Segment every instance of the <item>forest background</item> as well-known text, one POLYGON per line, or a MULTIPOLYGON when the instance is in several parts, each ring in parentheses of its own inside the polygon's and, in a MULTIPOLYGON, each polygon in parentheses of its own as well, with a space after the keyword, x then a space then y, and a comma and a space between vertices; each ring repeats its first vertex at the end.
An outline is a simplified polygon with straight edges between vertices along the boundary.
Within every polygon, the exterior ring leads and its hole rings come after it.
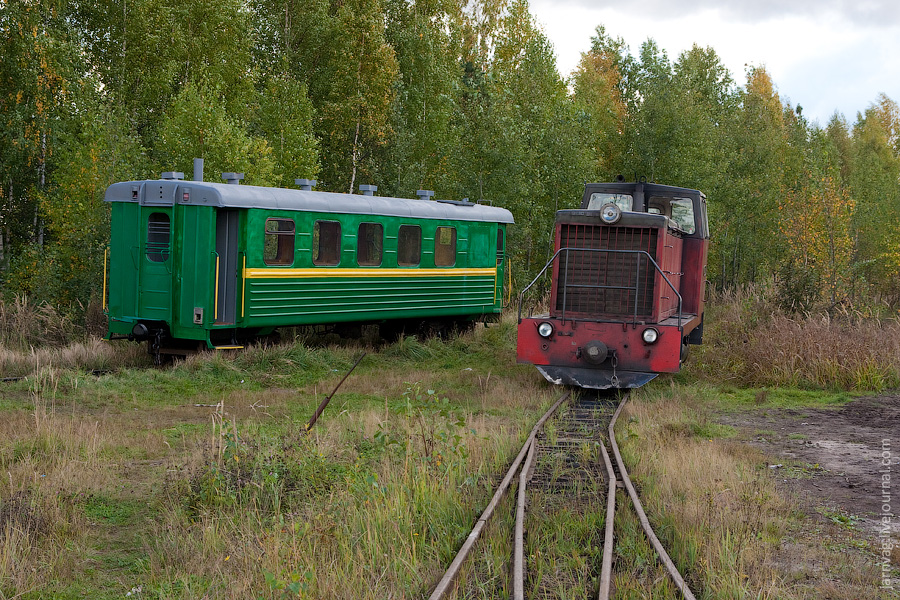
POLYGON ((837 111, 824 127, 805 118, 801 106, 782 101, 764 66, 747 67, 740 86, 712 48, 693 47, 673 60, 650 39, 634 53, 601 25, 570 78, 560 76, 551 44, 521 0, 0 0, 0 291, 7 300, 25 297, 81 318, 87 306, 99 304, 104 254, 109 234, 109 207, 102 201, 105 188, 112 182, 158 177, 161 171, 192 172, 192 157, 205 158, 207 179, 224 171, 245 172, 247 184, 293 187, 294 178, 317 178, 319 190, 353 192, 361 184, 376 184, 380 195, 414 197, 417 189, 432 189, 439 198, 484 200, 511 210, 517 220, 508 243, 517 287, 529 280, 550 256, 553 212, 579 205, 584 182, 612 180, 616 175, 699 189, 708 195, 713 238, 708 277, 718 289, 760 283, 773 287, 783 305, 794 310, 877 305, 893 313, 900 307, 900 109, 883 93, 851 122, 837 111))

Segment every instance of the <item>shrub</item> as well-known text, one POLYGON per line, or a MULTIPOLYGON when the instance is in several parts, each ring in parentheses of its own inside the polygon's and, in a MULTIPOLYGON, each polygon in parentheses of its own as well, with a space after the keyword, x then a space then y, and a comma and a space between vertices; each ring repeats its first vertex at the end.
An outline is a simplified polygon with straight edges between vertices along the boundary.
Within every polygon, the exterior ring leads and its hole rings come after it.
POLYGON ((774 302, 772 295, 763 290, 746 289, 715 296, 708 305, 704 343, 698 351, 691 371, 714 380, 736 382, 751 386, 794 386, 832 389, 878 391, 900 384, 900 322, 896 319, 882 319, 860 313, 845 312, 831 316, 825 313, 788 314, 774 302))

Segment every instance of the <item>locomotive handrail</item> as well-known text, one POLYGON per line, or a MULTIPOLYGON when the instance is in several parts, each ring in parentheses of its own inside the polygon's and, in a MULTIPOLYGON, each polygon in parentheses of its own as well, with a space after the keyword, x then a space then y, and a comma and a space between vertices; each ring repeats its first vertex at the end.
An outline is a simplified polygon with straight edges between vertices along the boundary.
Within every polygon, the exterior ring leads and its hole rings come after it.
MULTIPOLYGON (((665 273, 654 259, 648 252, 641 250, 623 250, 609 249, 575 248, 566 247, 558 249, 533 280, 522 291, 519 296, 518 317, 518 323, 522 322, 522 309, 526 292, 545 274, 547 270, 561 254, 565 252, 568 260, 569 253, 573 251, 578 252, 587 252, 625 254, 642 255, 646 257, 649 262, 676 296, 678 301, 677 318, 677 323, 680 328, 683 319, 682 304, 682 296, 668 278, 665 273)), ((563 284, 563 304, 561 320, 566 321, 566 300, 568 287, 577 287, 595 289, 612 289, 631 290, 635 292, 633 320, 631 324, 637 324, 638 302, 638 297, 640 290, 640 260, 636 260, 636 267, 635 286, 571 285, 563 284)), ((566 269, 564 277, 568 278, 568 269, 566 269)))

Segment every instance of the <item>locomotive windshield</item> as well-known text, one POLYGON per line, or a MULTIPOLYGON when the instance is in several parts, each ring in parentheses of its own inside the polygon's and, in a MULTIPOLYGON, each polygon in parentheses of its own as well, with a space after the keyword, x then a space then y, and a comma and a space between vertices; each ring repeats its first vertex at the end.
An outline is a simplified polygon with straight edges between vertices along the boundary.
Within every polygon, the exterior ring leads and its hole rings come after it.
POLYGON ((621 194, 601 192, 596 192, 591 194, 587 210, 600 210, 606 204, 611 202, 617 204, 623 211, 631 211, 633 206, 633 196, 629 194, 621 194))

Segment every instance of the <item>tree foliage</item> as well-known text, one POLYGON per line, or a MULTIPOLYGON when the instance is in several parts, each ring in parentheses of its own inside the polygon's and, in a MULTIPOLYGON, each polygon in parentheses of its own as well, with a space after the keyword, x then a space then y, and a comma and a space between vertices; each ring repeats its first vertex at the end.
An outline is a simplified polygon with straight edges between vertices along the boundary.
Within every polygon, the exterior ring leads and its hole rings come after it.
POLYGON ((295 178, 317 178, 321 189, 349 192, 371 182, 383 193, 411 197, 417 189, 434 189, 439 197, 477 199, 509 208, 517 219, 507 245, 519 286, 542 267, 551 249, 553 211, 577 206, 585 181, 610 180, 617 175, 700 189, 708 195, 712 234, 708 279, 723 287, 773 280, 786 304, 799 309, 875 298, 900 308, 900 109, 882 94, 851 123, 838 113, 823 127, 804 118, 802 108, 783 101, 765 67, 749 66, 740 85, 713 49, 695 46, 672 59, 650 38, 635 53, 600 25, 569 79, 560 75, 552 45, 531 15, 527 0, 250 0, 19 0, 0 3, 0 280, 6 293, 26 292, 58 304, 86 302, 97 286, 108 229, 103 190, 112 181, 153 177, 161 171, 191 171, 191 158, 204 157, 209 181, 225 171, 245 172, 245 182, 292 187, 295 178))
POLYGON ((249 134, 244 125, 228 114, 225 99, 218 88, 203 82, 195 84, 190 81, 173 100, 171 105, 164 114, 157 133, 159 146, 156 156, 159 166, 189 174, 192 169, 193 157, 205 157, 204 170, 208 169, 210 173, 239 172, 246 174, 246 183, 257 185, 271 185, 275 179, 275 161, 272 156, 271 148, 266 140, 249 134))

